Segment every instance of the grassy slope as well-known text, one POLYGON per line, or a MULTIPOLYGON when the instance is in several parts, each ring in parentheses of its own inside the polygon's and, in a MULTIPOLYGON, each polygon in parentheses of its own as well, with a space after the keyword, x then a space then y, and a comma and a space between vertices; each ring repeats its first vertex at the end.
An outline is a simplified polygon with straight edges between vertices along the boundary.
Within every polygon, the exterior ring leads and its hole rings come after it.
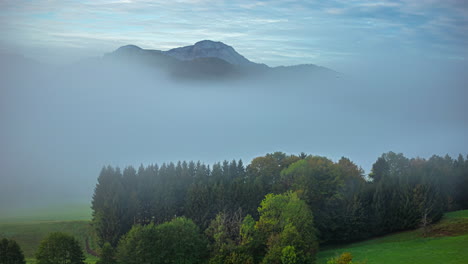
POLYGON ((325 249, 318 254, 318 263, 322 264, 326 263, 327 259, 345 252, 351 252, 355 260, 368 260, 369 264, 375 263, 384 264, 401 263, 428 264, 432 263, 436 264, 443 263, 467 263, 468 255, 468 210, 447 213, 442 221, 434 225, 430 231, 428 237, 424 238, 421 230, 408 231, 379 238, 351 244, 338 248, 333 248, 325 249))
MULTIPOLYGON (((15 239, 21 247, 29 264, 33 262, 34 255, 41 240, 49 234, 53 232, 64 232, 72 235, 79 240, 84 250, 86 237, 90 237, 90 244, 92 245, 94 241, 91 231, 89 221, 91 217, 91 211, 88 205, 77 205, 75 206, 57 206, 26 212, 20 212, 0 217, 0 238, 5 237, 15 239), (79 219, 76 221, 71 219, 79 219)), ((87 263, 94 263, 96 258, 87 254, 87 263)))

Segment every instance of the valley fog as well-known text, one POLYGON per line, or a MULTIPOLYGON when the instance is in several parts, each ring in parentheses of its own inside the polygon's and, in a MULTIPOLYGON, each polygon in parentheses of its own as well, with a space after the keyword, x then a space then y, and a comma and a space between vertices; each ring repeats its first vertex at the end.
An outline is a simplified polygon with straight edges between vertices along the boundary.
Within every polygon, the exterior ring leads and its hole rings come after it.
POLYGON ((403 152, 405 155, 427 157, 432 154, 457 156, 468 148, 468 123, 466 119, 467 77, 457 63, 450 66, 423 63, 408 65, 396 63, 379 68, 362 68, 332 76, 289 74, 268 74, 223 80, 180 79, 159 70, 138 65, 103 62, 98 60, 63 66, 53 66, 29 61, 16 63, 3 59, 0 77, 0 134, 0 173, 3 181, 0 187, 0 211, 7 213, 7 208, 69 203, 89 203, 99 172, 104 165, 121 166, 193 160, 210 164, 222 160, 243 159, 246 164, 254 157, 277 151, 293 154, 303 153, 326 156, 336 160, 345 155, 368 173, 378 156, 387 151, 403 152))

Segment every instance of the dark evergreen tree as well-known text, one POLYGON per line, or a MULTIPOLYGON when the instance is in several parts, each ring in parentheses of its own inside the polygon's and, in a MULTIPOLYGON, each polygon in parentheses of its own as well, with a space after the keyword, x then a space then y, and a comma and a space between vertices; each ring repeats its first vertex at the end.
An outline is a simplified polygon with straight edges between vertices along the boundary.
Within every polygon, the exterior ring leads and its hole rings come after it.
POLYGON ((123 195, 122 177, 119 169, 114 169, 110 166, 102 169, 98 178, 98 182, 96 186, 92 201, 93 217, 92 223, 99 239, 99 243, 101 246, 106 242, 110 242, 112 246, 116 246, 119 239, 126 231, 123 227, 121 220, 124 214, 124 208, 122 195, 123 195))
POLYGON ((12 239, 8 239, 4 238, 0 240, 0 264, 26 264, 25 260, 24 255, 20 247, 16 241, 12 239))

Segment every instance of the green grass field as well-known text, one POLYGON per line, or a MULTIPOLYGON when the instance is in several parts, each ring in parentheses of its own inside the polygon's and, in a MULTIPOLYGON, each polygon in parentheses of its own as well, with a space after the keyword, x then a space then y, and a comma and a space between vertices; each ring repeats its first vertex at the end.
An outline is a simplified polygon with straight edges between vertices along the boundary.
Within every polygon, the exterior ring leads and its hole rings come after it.
MULTIPOLYGON (((34 255, 41 240, 49 234, 53 232, 62 232, 70 234, 79 240, 84 250, 86 238, 88 238, 92 248, 96 242, 92 234, 90 224, 91 214, 91 210, 88 205, 71 205, 67 206, 57 206, 40 209, 25 211, 19 211, 0 217, 0 238, 4 237, 13 239, 17 241, 21 247, 24 253, 28 263, 34 263, 34 255)), ((88 263, 94 263, 98 258, 86 254, 88 263)))
POLYGON ((336 248, 324 249, 318 253, 318 264, 325 264, 328 259, 344 252, 350 252, 357 261, 367 260, 367 263, 391 264, 395 263, 434 264, 445 263, 443 264, 468 263, 468 210, 447 213, 442 220, 430 229, 426 238, 422 237, 422 230, 416 230, 398 233, 379 238, 359 242, 336 248))
POLYGON ((92 212, 90 205, 86 204, 68 204, 64 205, 57 205, 39 208, 29 209, 18 209, 12 210, 5 212, 1 212, 0 217, 0 223, 4 223, 8 222, 13 223, 33 221, 69 221, 86 220, 90 220, 92 212))

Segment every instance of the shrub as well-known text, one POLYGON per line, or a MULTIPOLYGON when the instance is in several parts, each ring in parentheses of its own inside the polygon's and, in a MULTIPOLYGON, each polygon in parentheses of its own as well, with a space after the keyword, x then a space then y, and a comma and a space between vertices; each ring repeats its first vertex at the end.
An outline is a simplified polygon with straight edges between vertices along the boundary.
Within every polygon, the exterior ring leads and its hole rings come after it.
POLYGON ((54 232, 56 233, 52 233, 47 237, 40 243, 39 248, 36 254, 36 264, 61 264, 65 263, 70 264, 84 264, 84 260, 85 258, 81 247, 79 243, 73 236, 59 232, 54 232))
POLYGON ((365 264, 368 262, 366 261, 358 262, 354 262, 352 261, 353 257, 351 253, 347 252, 345 252, 341 254, 341 255, 328 260, 327 263, 328 264, 365 264))
POLYGON ((189 264, 196 263, 200 263, 207 253, 207 241, 200 233, 199 229, 191 220, 184 217, 180 217, 157 226, 151 224, 144 226, 136 225, 120 240, 116 255, 117 262, 124 264, 159 263, 184 263, 189 264))

